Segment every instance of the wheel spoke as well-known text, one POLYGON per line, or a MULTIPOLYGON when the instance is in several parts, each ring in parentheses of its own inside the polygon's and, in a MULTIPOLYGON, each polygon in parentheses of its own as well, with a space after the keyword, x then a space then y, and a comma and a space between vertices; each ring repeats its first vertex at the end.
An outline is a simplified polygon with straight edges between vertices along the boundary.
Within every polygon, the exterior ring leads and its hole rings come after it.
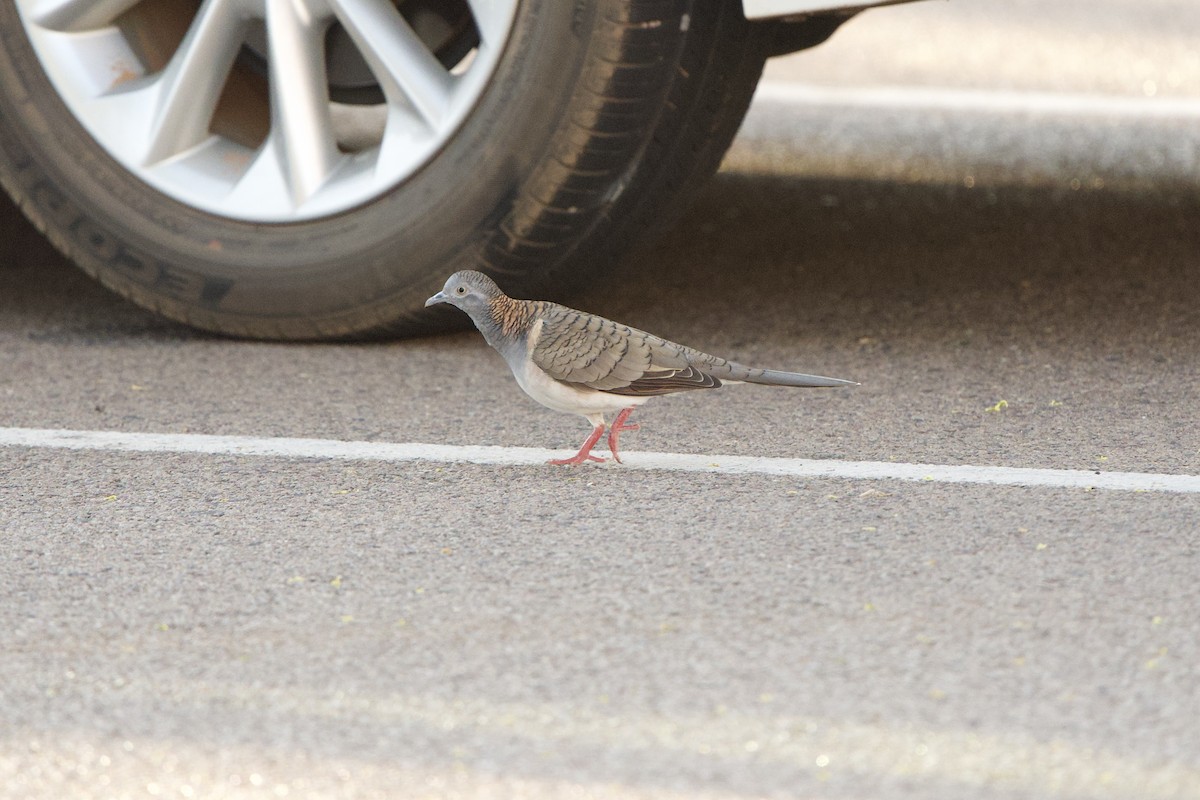
POLYGON ((324 54, 325 25, 317 24, 295 0, 266 0, 266 16, 270 54, 270 85, 274 134, 279 137, 293 198, 298 204, 314 193, 333 170, 339 158, 330 113, 324 54))
POLYGON ((515 4, 515 0, 466 0, 468 6, 473 14, 480 37, 484 45, 495 46, 502 40, 508 27, 508 22, 515 4))
POLYGON ((294 210, 296 203, 292 197, 293 192, 281 146, 276 137, 271 137, 258 152, 243 175, 224 199, 226 206, 238 208, 257 208, 262 215, 276 215, 294 210))
POLYGON ((146 161, 152 163, 177 154, 202 142, 208 137, 211 120, 225 82, 244 37, 245 23, 235 0, 210 0, 201 10, 179 48, 162 74, 152 85, 157 96, 155 113, 150 127, 146 161))
POLYGON ((435 57, 388 0, 328 0, 339 20, 358 46, 391 103, 406 98, 431 128, 437 131, 446 115, 452 98, 454 79, 435 57))
POLYGON ((51 30, 66 32, 84 31, 108 25, 119 16, 142 1, 140 0, 33 0, 29 3, 30 9, 30 18, 36 25, 51 30))

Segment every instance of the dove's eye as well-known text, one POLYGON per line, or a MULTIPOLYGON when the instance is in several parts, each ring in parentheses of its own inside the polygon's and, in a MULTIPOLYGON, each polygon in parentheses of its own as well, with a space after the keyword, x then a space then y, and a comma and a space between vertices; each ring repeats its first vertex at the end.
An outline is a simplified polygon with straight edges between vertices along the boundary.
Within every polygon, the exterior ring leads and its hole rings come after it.
POLYGON ((455 293, 460 296, 466 294, 467 290, 465 286, 460 285, 455 289, 455 293))

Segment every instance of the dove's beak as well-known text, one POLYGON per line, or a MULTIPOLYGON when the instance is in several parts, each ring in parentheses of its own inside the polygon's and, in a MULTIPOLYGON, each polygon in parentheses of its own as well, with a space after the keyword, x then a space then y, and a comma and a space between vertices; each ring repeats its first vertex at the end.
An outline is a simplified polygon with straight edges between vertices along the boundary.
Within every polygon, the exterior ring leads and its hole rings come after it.
POLYGON ((436 304, 447 302, 449 298, 445 295, 444 291, 440 291, 429 298, 425 303, 425 307, 429 307, 436 304))

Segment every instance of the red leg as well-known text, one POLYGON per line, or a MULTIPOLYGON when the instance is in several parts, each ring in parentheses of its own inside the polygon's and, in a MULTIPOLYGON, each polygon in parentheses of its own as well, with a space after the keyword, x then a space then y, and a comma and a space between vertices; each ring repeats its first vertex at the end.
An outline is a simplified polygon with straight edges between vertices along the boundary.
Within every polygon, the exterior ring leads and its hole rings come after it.
POLYGON ((596 426, 586 441, 584 442, 579 451, 575 456, 565 459, 552 459, 546 463, 553 465, 578 465, 588 461, 604 462, 606 458, 590 455, 590 451, 598 441, 605 429, 605 425, 602 423, 596 426))
POLYGON ((618 454, 618 442, 619 434, 623 431, 639 430, 640 424, 625 424, 625 422, 635 409, 635 407, 629 407, 621 411, 615 419, 609 428, 608 445, 613 458, 620 464, 621 460, 618 454))

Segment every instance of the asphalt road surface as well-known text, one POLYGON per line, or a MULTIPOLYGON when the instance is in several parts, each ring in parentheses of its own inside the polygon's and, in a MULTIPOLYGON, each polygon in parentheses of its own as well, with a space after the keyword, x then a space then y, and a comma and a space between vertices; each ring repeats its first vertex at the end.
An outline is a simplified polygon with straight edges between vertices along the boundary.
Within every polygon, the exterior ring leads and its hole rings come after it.
MULTIPOLYGON (((0 447, 0 798, 218 797, 479 798, 1137 798, 1200 798, 1200 494, 736 474, 718 468, 724 455, 1194 475, 1200 472, 1200 137, 1186 100, 1200 95, 1178 24, 1141 24, 1120 58, 1153 60, 1176 105, 1168 114, 1118 102, 1160 99, 1097 68, 1092 86, 1079 65, 1065 86, 998 77, 994 89, 1104 94, 1111 99, 1055 111, 1014 109, 1010 97, 929 94, 987 90, 951 59, 941 82, 929 69, 903 73, 912 91, 879 95, 856 46, 876 41, 887 13, 937 15, 967 31, 980 3, 876 10, 839 35, 857 74, 844 100, 814 91, 764 93, 721 174, 668 236, 581 302, 598 312, 744 362, 853 378, 860 388, 807 392, 743 386, 655 401, 637 412, 643 429, 622 437, 631 463, 581 469, 0 447), (635 468, 639 451, 712 455, 713 473, 635 468)), ((218 340, 157 319, 108 295, 72 269, 5 208, 0 250, 0 427, 574 448, 587 425, 535 406, 476 334, 364 345, 291 346, 218 340)), ((1078 5, 1070 24, 1103 42, 1122 33, 1078 5)), ((1031 64, 1059 27, 1025 23, 1031 64)), ((1183 4, 1155 3, 1151 18, 1176 21, 1183 4)), ((1010 2, 1009 34, 1032 4, 1010 2)))

